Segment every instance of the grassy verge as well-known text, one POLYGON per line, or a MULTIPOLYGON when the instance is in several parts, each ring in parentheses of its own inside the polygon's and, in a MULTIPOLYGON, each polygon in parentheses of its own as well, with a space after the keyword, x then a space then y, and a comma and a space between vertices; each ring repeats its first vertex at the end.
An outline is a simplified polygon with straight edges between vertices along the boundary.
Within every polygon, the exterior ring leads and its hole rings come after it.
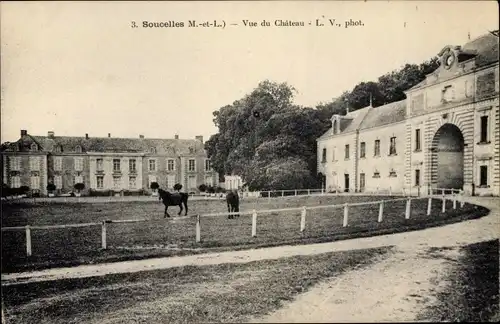
POLYGON ((443 291, 438 292, 436 296, 437 300, 435 304, 426 309, 423 313, 418 316, 417 320, 447 322, 483 322, 488 321, 497 322, 500 320, 499 301, 499 240, 492 240, 466 246, 462 249, 463 254, 458 261, 453 265, 452 270, 446 278, 447 285, 443 291))
MULTIPOLYGON (((342 227, 343 212, 342 208, 309 210, 307 214, 305 232, 300 232, 300 211, 283 213, 259 214, 257 222, 257 237, 251 237, 251 215, 229 220, 225 217, 206 217, 201 220, 201 243, 195 243, 195 219, 166 220, 158 216, 159 205, 151 202, 130 202, 107 204, 53 204, 20 207, 12 205, 2 218, 3 226, 23 225, 27 224, 38 225, 99 221, 103 219, 125 219, 149 217, 149 222, 126 224, 109 224, 107 231, 108 250, 100 250, 101 238, 100 227, 68 229, 32 230, 33 256, 25 257, 25 232, 2 232, 2 273, 75 265, 202 253, 288 245, 317 243, 416 230, 481 217, 488 213, 488 209, 465 203, 464 208, 452 209, 452 201, 447 201, 447 213, 441 213, 441 201, 434 198, 430 217, 426 215, 427 199, 412 201, 412 213, 409 221, 404 218, 405 201, 387 202, 384 207, 384 218, 382 222, 377 222, 379 205, 358 206, 349 208, 349 227, 342 227)), ((324 205, 386 199, 391 197, 329 196, 316 196, 278 199, 259 201, 245 201, 242 205, 242 210, 324 205)), ((212 212, 224 211, 225 205, 217 201, 194 201, 189 209, 195 212, 205 210, 212 212)))
POLYGON ((8 323, 110 323, 180 323, 215 322, 240 322, 266 314, 280 307, 283 301, 291 300, 298 294, 304 292, 319 281, 336 276, 355 267, 364 267, 387 256, 392 247, 336 252, 310 256, 299 256, 274 260, 259 261, 242 264, 225 264, 199 267, 191 266, 162 270, 79 279, 70 279, 53 282, 35 283, 3 287, 2 291, 8 323))

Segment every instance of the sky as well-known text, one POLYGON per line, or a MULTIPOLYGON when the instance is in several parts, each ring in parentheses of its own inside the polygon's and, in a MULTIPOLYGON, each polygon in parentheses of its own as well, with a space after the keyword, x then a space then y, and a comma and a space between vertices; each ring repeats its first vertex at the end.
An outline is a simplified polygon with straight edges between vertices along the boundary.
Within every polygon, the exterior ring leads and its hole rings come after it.
POLYGON ((297 89, 295 103, 312 107, 321 102, 327 102, 361 82, 376 81, 378 77, 409 63, 420 63, 436 55, 445 45, 461 45, 491 30, 498 29, 498 6, 496 1, 266 1, 254 2, 232 1, 178 2, 0 2, 1 40, 1 141, 16 141, 22 128, 34 135, 46 135, 48 131, 54 131, 56 136, 84 136, 86 132, 92 137, 124 137, 173 138, 176 133, 183 139, 203 135, 205 140, 218 131, 214 126, 212 112, 241 98, 252 91, 263 80, 288 83, 297 89), (184 27, 162 28, 142 28, 142 22, 184 22, 184 27), (205 27, 188 27, 188 20, 225 22, 225 28, 205 27), (304 27, 274 27, 276 19, 306 22, 304 27), (345 28, 345 21, 361 21, 363 25, 345 28), (257 27, 245 27, 242 20, 257 21, 257 27), (334 19, 341 27, 329 27, 328 19, 334 19), (261 27, 262 20, 270 21, 271 27, 261 27), (324 27, 315 27, 316 19, 320 19, 324 27), (133 20, 139 28, 131 28, 133 20))

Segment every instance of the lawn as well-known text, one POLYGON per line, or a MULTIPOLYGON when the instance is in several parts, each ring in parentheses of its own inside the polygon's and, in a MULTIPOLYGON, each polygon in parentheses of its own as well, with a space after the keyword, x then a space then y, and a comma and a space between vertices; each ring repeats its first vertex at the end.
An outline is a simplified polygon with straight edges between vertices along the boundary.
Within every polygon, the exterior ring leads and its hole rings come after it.
POLYGON ((266 314, 281 307, 283 303, 306 291, 320 281, 335 277, 356 267, 365 267, 386 257, 391 253, 391 246, 381 248, 327 253, 313 256, 300 256, 239 264, 226 264, 196 267, 192 266, 127 274, 111 275, 81 279, 75 279, 7 286, 2 288, 2 295, 8 323, 41 323, 60 324, 75 323, 189 323, 212 322, 243 322, 266 314))
MULTIPOLYGON (((181 255, 214 251, 292 244, 320 242, 404 231, 443 224, 481 216, 487 213, 486 209, 468 204, 464 208, 453 210, 451 201, 447 201, 447 213, 441 214, 441 200, 433 199, 432 215, 426 216, 427 199, 412 200, 412 214, 409 220, 404 218, 405 201, 389 202, 385 204, 383 222, 377 223, 379 205, 356 206, 349 209, 349 227, 342 227, 343 208, 308 210, 305 231, 300 233, 300 211, 259 214, 257 220, 257 237, 251 237, 252 215, 244 215, 231 220, 224 216, 201 218, 201 243, 195 243, 195 218, 173 219, 163 219, 163 205, 156 201, 144 202, 10 204, 3 205, 2 226, 47 225, 58 224, 97 222, 108 220, 147 218, 148 222, 117 224, 107 224, 107 250, 101 250, 101 226, 66 229, 31 230, 33 256, 26 257, 26 243, 24 231, 14 232, 2 232, 2 272, 7 272, 50 267, 161 256, 181 255)), ((391 197, 357 196, 303 196, 272 199, 252 199, 242 201, 240 211, 339 204, 363 201, 377 201, 391 197)), ((190 201, 189 215, 227 211, 225 201, 207 200, 190 201)), ((178 211, 176 207, 170 207, 171 212, 178 211)))
POLYGON ((499 240, 492 240, 469 245, 462 248, 462 255, 458 261, 452 266, 451 270, 446 279, 447 284, 444 290, 437 293, 437 302, 419 315, 418 320, 436 322, 498 322, 500 319, 499 300, 499 240))

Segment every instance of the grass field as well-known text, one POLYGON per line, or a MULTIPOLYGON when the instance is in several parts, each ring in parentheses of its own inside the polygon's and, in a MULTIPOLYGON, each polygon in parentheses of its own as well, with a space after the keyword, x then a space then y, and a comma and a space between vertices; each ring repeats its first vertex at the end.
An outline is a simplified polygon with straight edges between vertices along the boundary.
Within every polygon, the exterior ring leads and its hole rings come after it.
MULTIPOLYGON (((3 204, 2 226, 45 225, 96 222, 108 219, 113 220, 147 218, 148 222, 108 225, 107 234, 108 250, 101 250, 101 226, 67 229, 31 230, 33 256, 26 257, 26 243, 24 231, 14 232, 2 232, 2 272, 7 272, 50 267, 161 256, 181 255, 231 249, 320 242, 412 230, 481 216, 487 213, 486 209, 468 204, 462 209, 452 210, 452 201, 447 201, 447 213, 441 214, 442 201, 434 199, 431 217, 426 215, 427 199, 412 200, 412 214, 409 220, 404 218, 405 201, 387 202, 384 207, 384 221, 377 223, 379 205, 350 207, 349 212, 349 227, 342 227, 343 208, 308 210, 305 233, 300 233, 300 211, 257 215, 257 237, 251 237, 251 214, 230 220, 226 216, 201 218, 201 243, 195 243, 195 219, 163 219, 163 205, 158 202, 69 203, 21 204, 3 204)), ((242 200, 240 211, 338 204, 347 202, 376 201, 390 197, 358 196, 304 196, 289 198, 242 200)), ((190 201, 189 214, 198 214, 227 211, 225 201, 190 201)), ((170 207, 171 214, 179 210, 175 207, 170 207)))
POLYGON ((437 302, 420 315, 418 320, 434 322, 498 322, 500 319, 499 300, 499 240, 492 240, 469 245, 462 248, 462 255, 458 262, 453 263, 452 270, 448 275, 446 280, 448 283, 445 289, 437 294, 437 302))
POLYGON ((322 280, 335 277, 356 267, 365 267, 387 256, 391 247, 330 253, 311 256, 302 256, 238 264, 227 264, 197 267, 191 266, 162 270, 79 279, 63 280, 54 282, 36 283, 3 287, 2 294, 6 309, 7 322, 24 324, 35 323, 39 324, 98 323, 172 323, 245 322, 252 318, 264 315, 280 307, 284 301, 290 300, 322 280))

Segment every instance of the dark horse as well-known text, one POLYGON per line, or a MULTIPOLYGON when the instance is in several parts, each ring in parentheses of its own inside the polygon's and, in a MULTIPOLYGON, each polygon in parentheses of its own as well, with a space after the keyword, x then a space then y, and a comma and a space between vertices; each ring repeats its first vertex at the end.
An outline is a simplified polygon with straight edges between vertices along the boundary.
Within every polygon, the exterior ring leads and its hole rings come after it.
POLYGON ((182 204, 184 204, 185 210, 185 215, 187 215, 188 211, 187 200, 188 202, 188 194, 186 193, 177 192, 175 193, 171 193, 160 188, 161 189, 158 189, 159 196, 159 200, 163 200, 163 204, 165 205, 165 209, 164 218, 169 217, 171 217, 170 216, 167 211, 168 207, 171 206, 179 206, 180 208, 178 215, 181 215, 183 209, 182 204))
MULTIPOLYGON (((226 199, 228 210, 228 212, 239 212, 239 196, 237 191, 229 191, 226 195, 226 199)), ((234 216, 235 216, 239 217, 239 213, 234 215, 229 215, 228 218, 233 220, 234 216)))

